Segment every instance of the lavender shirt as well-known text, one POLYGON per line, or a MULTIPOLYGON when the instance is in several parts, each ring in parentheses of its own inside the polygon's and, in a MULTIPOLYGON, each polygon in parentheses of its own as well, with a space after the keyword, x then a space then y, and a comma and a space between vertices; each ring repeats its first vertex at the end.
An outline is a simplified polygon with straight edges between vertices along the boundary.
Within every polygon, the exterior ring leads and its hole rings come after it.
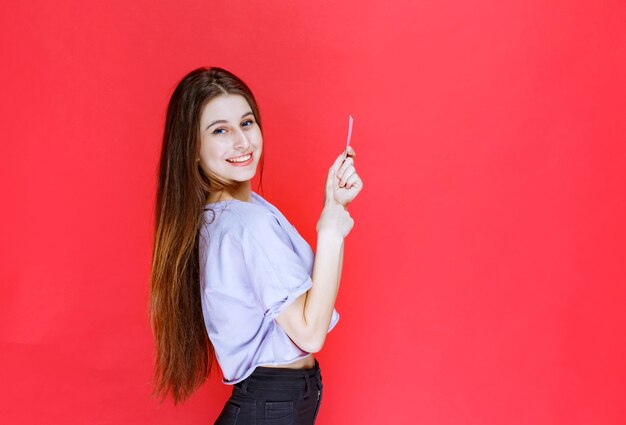
MULTIPOLYGON (((204 210, 199 242, 201 295, 202 309, 206 328, 224 377, 222 383, 234 384, 243 380, 253 372, 256 366, 292 363, 310 355, 295 344, 275 320, 276 316, 298 297, 312 287, 311 275, 313 268, 314 254, 310 246, 277 208, 252 190, 250 203, 234 199, 208 204, 204 210), (215 210, 215 216, 209 209, 215 210)), ((334 308, 328 332, 334 327, 339 319, 339 315, 334 308)))

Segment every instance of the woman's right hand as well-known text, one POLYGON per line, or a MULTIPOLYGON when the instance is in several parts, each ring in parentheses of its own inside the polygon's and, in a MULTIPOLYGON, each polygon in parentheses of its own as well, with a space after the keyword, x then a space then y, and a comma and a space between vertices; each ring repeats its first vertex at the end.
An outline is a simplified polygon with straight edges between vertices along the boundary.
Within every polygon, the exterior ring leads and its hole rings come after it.
POLYGON ((341 163, 341 155, 329 170, 326 183, 325 192, 325 198, 324 207, 317 223, 316 229, 318 233, 327 232, 338 235, 345 239, 353 227, 354 222, 346 208, 336 200, 336 194, 339 189, 339 181, 335 174, 341 163))
POLYGON ((350 145, 345 152, 344 150, 335 160, 331 168, 335 170, 337 186, 333 186, 334 196, 335 201, 347 208, 349 204, 353 201, 363 188, 363 182, 361 178, 357 173, 355 167, 355 162, 356 152, 350 145))

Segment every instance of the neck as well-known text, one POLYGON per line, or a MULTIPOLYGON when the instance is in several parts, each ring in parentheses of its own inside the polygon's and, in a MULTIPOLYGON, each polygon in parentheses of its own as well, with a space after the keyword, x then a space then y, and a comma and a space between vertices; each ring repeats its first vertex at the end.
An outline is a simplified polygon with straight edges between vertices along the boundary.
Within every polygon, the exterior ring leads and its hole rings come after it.
POLYGON ((223 190, 218 192, 210 193, 207 200, 208 203, 222 201, 232 199, 236 199, 245 202, 251 202, 251 184, 249 180, 248 181, 242 182, 233 190, 230 192, 223 190))

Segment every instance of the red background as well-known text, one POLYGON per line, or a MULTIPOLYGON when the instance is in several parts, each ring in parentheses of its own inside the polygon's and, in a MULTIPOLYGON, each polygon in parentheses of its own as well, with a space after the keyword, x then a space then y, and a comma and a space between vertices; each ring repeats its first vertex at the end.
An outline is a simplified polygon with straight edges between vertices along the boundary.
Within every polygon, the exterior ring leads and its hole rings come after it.
POLYGON ((318 424, 622 424, 626 422, 626 224, 626 92, 625 3, 621 1, 391 1, 381 2, 205 1, 159 2, 143 1, 70 1, 4 2, 1 8, 1 184, 0 413, 3 423, 106 424, 212 424, 229 393, 218 372, 186 405, 159 405, 150 398, 153 344, 146 316, 156 173, 166 102, 178 79, 197 66, 221 66, 244 78, 258 97, 265 124, 265 196, 281 209, 313 247, 327 169, 344 146, 349 113, 355 117, 353 137, 357 168, 366 186, 350 209, 356 225, 346 241, 346 256, 337 309, 343 317, 318 355, 326 387, 318 424))

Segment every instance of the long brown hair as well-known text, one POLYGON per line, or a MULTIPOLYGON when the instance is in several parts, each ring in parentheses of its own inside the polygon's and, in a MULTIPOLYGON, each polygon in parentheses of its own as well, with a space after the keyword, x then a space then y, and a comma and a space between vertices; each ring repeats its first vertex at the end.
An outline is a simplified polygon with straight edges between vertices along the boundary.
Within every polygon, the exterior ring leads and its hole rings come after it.
MULTIPOLYGON (((200 116, 205 105, 214 97, 225 94, 241 94, 248 102, 261 129, 261 119, 257 104, 251 91, 243 81, 223 68, 203 68, 194 69, 182 79, 174 90, 168 105, 159 166, 156 198, 154 243, 151 273, 150 308, 150 320, 156 343, 155 380, 154 394, 163 401, 170 392, 175 405, 185 400, 208 378, 215 356, 214 348, 208 337, 203 318, 200 294, 198 239, 204 209, 209 193, 224 190, 229 192, 238 184, 223 181, 215 175, 207 175, 196 160, 200 151, 200 116)), ((260 158, 260 173, 262 179, 263 153, 260 158)))

